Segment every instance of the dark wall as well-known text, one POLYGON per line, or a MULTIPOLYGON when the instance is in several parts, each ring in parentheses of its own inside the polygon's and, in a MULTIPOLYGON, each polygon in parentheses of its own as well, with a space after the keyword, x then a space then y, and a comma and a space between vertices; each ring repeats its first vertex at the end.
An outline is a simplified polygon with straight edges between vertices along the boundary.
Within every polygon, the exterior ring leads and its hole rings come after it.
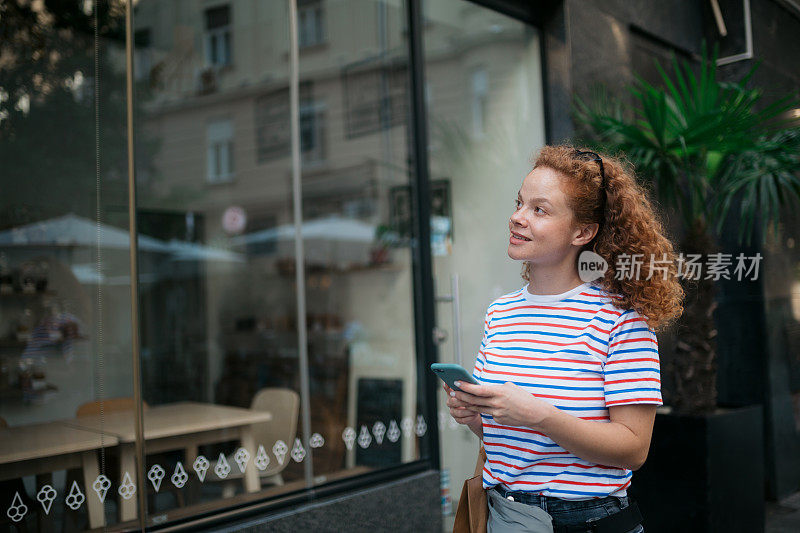
POLYGON ((205 531, 240 531, 249 533, 266 532, 276 533, 321 532, 351 532, 412 531, 420 533, 442 533, 442 523, 440 489, 440 476, 438 471, 428 471, 371 488, 349 493, 345 495, 286 510, 270 516, 232 524, 227 524, 222 528, 205 531))
MULTIPOLYGON (((673 52, 681 59, 698 60, 703 39, 720 47, 720 58, 745 52, 745 20, 742 0, 718 0, 728 34, 721 37, 708 1, 666 0, 655 2, 644 0, 568 0, 541 3, 548 143, 557 143, 580 133, 570 117, 570 104, 574 94, 587 99, 599 83, 614 95, 630 101, 624 88, 634 81, 633 72, 655 83, 659 78, 653 59, 667 66, 673 52)), ((777 499, 800 488, 800 400, 800 359, 796 347, 800 347, 800 328, 791 313, 791 284, 800 261, 800 220, 784 218, 783 233, 768 251, 761 246, 741 247, 734 239, 739 220, 733 215, 725 224, 719 243, 721 252, 753 256, 757 251, 763 254, 761 277, 755 281, 722 281, 717 284, 718 400, 721 405, 738 406, 760 403, 764 406, 766 496, 777 499), (784 245, 788 241, 799 245, 791 250, 784 245)), ((761 64, 749 84, 763 89, 765 103, 785 94, 800 91, 800 68, 796 68, 800 50, 800 13, 777 0, 751 0, 754 58, 718 67, 721 79, 738 80, 759 60, 761 64)), ((681 228, 668 209, 663 208, 670 237, 679 242, 681 228)), ((659 341, 665 356, 676 340, 669 335, 659 341)))

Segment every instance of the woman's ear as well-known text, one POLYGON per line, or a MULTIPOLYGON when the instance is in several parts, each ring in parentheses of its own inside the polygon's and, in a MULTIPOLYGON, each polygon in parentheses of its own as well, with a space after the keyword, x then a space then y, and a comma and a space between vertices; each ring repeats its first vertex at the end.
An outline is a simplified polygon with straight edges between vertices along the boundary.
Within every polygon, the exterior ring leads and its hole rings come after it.
POLYGON ((595 236, 599 230, 599 223, 592 223, 581 227, 577 236, 573 239, 572 244, 578 246, 582 246, 590 242, 595 236))

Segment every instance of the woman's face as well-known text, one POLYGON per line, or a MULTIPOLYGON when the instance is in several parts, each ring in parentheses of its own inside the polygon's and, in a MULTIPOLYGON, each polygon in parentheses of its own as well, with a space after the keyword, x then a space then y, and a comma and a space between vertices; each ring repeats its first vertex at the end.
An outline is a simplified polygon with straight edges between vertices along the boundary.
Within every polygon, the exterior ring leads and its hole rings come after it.
POLYGON ((508 250, 509 257, 515 260, 528 261, 534 264, 559 264, 575 245, 575 239, 583 233, 575 227, 572 209, 567 204, 567 197, 561 187, 562 177, 555 171, 546 167, 537 167, 526 176, 520 189, 515 210, 509 221, 510 236, 508 250))

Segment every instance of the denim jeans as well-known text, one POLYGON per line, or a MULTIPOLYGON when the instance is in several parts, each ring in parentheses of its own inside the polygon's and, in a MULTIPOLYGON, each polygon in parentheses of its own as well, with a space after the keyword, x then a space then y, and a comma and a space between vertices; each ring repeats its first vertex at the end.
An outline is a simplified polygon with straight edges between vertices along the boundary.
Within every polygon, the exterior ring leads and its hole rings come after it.
MULTIPOLYGON (((504 487, 500 487, 496 490, 504 499, 511 495, 515 502, 523 503, 536 506, 547 512, 552 518, 553 527, 583 524, 588 520, 602 518, 615 513, 629 506, 629 500, 628 496, 618 497, 612 496, 587 500, 570 500, 541 496, 535 493, 519 491, 509 491, 504 487)), ((501 513, 494 512, 490 504, 490 514, 497 526, 502 519, 501 513)), ((644 530, 641 524, 628 531, 619 533, 642 533, 644 530)), ((499 498, 490 499, 490 502, 502 503, 499 498)), ((494 528, 499 531, 503 530, 503 526, 494 528)))

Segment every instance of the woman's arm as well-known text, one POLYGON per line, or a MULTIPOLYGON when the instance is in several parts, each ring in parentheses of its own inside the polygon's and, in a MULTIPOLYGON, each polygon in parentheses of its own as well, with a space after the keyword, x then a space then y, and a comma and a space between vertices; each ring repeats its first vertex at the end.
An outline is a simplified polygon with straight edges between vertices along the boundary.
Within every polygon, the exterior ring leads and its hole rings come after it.
POLYGON ((637 471, 644 463, 648 454, 657 405, 648 404, 635 404, 608 407, 611 423, 584 420, 556 408, 553 415, 544 419, 535 429, 541 431, 566 450, 587 461, 601 465, 616 466, 637 471))
POLYGON ((509 382, 502 385, 474 385, 464 382, 457 384, 463 391, 456 391, 455 398, 461 401, 473 412, 490 414, 499 424, 529 427, 544 434, 565 449, 581 459, 597 464, 620 467, 635 470, 641 467, 647 457, 657 405, 641 404, 608 407, 611 422, 597 422, 580 419, 536 397, 515 384, 509 382))

